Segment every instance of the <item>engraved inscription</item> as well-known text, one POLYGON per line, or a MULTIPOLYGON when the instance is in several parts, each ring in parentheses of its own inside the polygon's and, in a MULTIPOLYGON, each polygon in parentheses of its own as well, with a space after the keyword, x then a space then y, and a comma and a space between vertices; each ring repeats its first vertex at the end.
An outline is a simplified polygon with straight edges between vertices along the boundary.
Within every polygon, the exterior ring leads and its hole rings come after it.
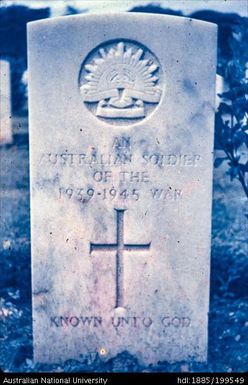
MULTIPOLYGON (((137 188, 124 188, 120 189, 113 187, 100 189, 95 189, 91 187, 85 188, 80 187, 75 188, 69 187, 66 188, 60 187, 58 193, 59 199, 67 198, 70 199, 74 198, 75 200, 83 203, 87 202, 93 198, 99 198, 103 200, 114 200, 116 199, 137 201, 147 193, 137 188)), ((175 202, 182 199, 183 195, 182 189, 175 189, 169 186, 168 188, 160 188, 154 187, 149 190, 148 193, 151 198, 155 200, 161 200, 171 202, 175 202)))
POLYGON ((147 48, 136 42, 125 40, 118 40, 104 43, 91 52, 86 59, 83 64, 80 72, 79 81, 80 92, 84 101, 89 109, 98 117, 120 125, 123 120, 125 124, 129 121, 140 120, 147 116, 151 111, 160 101, 162 91, 160 85, 160 67, 157 59, 147 48))
POLYGON ((50 317, 50 326, 58 328, 59 327, 70 327, 74 328, 78 327, 85 328, 100 328, 106 326, 106 325, 114 327, 116 329, 120 328, 121 329, 129 327, 136 328, 149 328, 152 324, 157 323, 165 330, 168 328, 172 328, 177 329, 182 328, 186 328, 190 327, 191 323, 191 319, 189 317, 176 315, 174 316, 165 315, 155 319, 149 316, 134 316, 116 317, 104 318, 100 316, 87 316, 74 315, 70 316, 54 316, 50 317))
POLYGON ((115 166, 117 167, 123 165, 135 164, 147 166, 170 167, 177 167, 196 168, 202 165, 202 157, 198 154, 176 154, 152 153, 144 152, 140 158, 133 156, 130 151, 117 152, 115 148, 115 154, 109 153, 101 153, 94 148, 90 152, 74 153, 70 152, 60 153, 53 153, 43 154, 41 161, 41 165, 45 164, 52 166, 59 166, 80 167, 89 165, 111 166, 115 166))
POLYGON ((174 154, 152 153, 144 152, 143 156, 143 159, 147 165, 156 165, 160 167, 170 166, 197 167, 200 160, 201 160, 201 156, 198 154, 174 154))
POLYGON ((61 327, 66 326, 79 327, 77 326, 92 327, 98 327, 102 325, 102 317, 98 317, 94 316, 94 317, 73 316, 52 316, 54 317, 50 317, 51 326, 61 327))
POLYGON ((116 213, 116 223, 117 221, 116 229, 117 227, 116 236, 116 243, 112 244, 102 244, 90 243, 90 253, 97 251, 116 251, 116 299, 115 308, 123 307, 124 298, 123 291, 123 255, 124 251, 142 251, 150 249, 151 242, 147 244, 124 244, 124 212, 127 210, 121 209, 115 209, 116 213))

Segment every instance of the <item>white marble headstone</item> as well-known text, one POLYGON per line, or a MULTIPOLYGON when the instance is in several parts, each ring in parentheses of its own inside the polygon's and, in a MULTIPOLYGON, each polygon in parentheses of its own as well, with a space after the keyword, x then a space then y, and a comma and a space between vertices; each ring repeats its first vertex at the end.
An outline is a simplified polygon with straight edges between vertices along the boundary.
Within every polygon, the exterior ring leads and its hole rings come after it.
POLYGON ((11 109, 11 101, 10 78, 10 66, 8 61, 4 60, 0 60, 0 145, 5 144, 11 144, 13 139, 12 134, 11 109))
POLYGON ((60 362, 69 359, 80 359, 96 353, 105 361, 124 350, 137 357, 141 363, 148 364, 166 360, 170 362, 193 359, 204 362, 207 358, 211 214, 212 160, 215 99, 216 51, 216 25, 184 18, 142 14, 110 14, 66 17, 30 23, 28 27, 29 45, 29 88, 31 185, 33 310, 34 358, 40 362, 60 362))

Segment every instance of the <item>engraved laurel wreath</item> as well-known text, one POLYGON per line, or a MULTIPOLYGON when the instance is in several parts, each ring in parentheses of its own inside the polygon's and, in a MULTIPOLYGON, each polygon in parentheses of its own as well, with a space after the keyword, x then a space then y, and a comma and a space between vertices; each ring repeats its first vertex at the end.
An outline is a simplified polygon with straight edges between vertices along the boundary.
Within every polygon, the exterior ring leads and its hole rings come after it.
POLYGON ((158 84, 159 77, 154 74, 158 71, 158 66, 152 58, 143 58, 144 54, 144 50, 139 47, 126 47, 124 42, 119 42, 108 49, 100 48, 91 62, 83 66, 86 73, 83 80, 84 83, 80 86, 80 91, 85 103, 97 103, 96 116, 106 118, 126 118, 130 119, 137 118, 144 118, 146 114, 144 103, 149 103, 156 104, 160 101, 161 95, 161 89, 158 84))

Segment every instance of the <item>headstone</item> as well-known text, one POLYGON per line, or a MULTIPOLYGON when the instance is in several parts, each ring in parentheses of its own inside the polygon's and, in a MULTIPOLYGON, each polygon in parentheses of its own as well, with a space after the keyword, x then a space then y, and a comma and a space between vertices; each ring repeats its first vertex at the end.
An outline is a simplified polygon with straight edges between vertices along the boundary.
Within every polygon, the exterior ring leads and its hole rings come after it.
POLYGON ((192 359, 205 362, 207 356, 209 291, 213 131, 214 127, 216 58, 216 25, 184 18, 139 14, 73 16, 29 23, 29 73, 31 168, 32 200, 31 204, 32 224, 32 255, 34 360, 40 362, 59 362, 69 359, 82 359, 99 355, 104 361, 126 350, 142 363, 148 364, 166 360, 172 362, 192 359))
POLYGON ((0 60, 0 145, 7 144, 11 144, 13 139, 12 134, 11 111, 11 102, 10 79, 10 66, 8 61, 4 60, 0 60))

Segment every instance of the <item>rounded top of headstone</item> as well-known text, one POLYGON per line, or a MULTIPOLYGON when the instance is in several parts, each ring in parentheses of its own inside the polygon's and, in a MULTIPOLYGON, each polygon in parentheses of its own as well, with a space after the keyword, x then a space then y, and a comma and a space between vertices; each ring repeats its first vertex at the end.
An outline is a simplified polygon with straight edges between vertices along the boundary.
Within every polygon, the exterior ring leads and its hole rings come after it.
POLYGON ((88 28, 89 37, 82 48, 81 61, 78 70, 78 88, 85 106, 98 120, 115 126, 131 125, 143 121, 160 105, 166 90, 166 68, 160 64, 161 56, 165 54, 166 50, 158 37, 151 43, 150 32, 151 28, 159 30, 163 29, 168 36, 173 30, 176 37, 179 31, 188 36, 207 34, 210 29, 217 27, 213 24, 178 16, 123 12, 121 13, 75 15, 42 20, 28 23, 32 30, 40 40, 43 47, 50 44, 50 40, 54 40, 52 34, 60 35, 61 41, 70 39, 72 46, 75 35, 79 39, 83 39, 82 33, 83 27, 88 28), (72 28, 73 32, 69 33, 68 28, 72 28), (98 28, 92 27, 97 24, 98 28))
POLYGON ((200 20, 182 16, 178 16, 170 15, 149 13, 135 12, 105 12, 107 13, 95 14, 82 14, 62 16, 47 19, 43 19, 29 22, 27 25, 32 28, 38 26, 62 23, 66 23, 73 20, 73 22, 79 22, 82 20, 85 22, 89 21, 90 22, 96 20, 96 19, 104 21, 105 20, 111 20, 116 21, 117 18, 125 20, 125 19, 142 20, 149 23, 159 21, 165 22, 184 23, 188 23, 200 27, 218 28, 217 24, 210 22, 200 20))

